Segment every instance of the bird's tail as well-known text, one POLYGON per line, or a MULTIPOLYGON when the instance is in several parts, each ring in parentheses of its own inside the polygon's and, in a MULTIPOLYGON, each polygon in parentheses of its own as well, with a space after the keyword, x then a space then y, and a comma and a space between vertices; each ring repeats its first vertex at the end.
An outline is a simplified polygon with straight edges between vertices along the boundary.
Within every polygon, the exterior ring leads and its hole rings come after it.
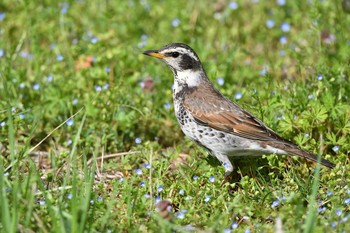
MULTIPOLYGON (((309 160, 316 162, 318 162, 317 157, 317 155, 311 153, 303 150, 296 146, 295 147, 293 146, 294 147, 289 147, 285 148, 285 151, 289 154, 298 156, 306 159, 309 160)), ((336 166, 333 163, 325 159, 321 158, 320 163, 320 164, 329 168, 333 168, 336 166)))

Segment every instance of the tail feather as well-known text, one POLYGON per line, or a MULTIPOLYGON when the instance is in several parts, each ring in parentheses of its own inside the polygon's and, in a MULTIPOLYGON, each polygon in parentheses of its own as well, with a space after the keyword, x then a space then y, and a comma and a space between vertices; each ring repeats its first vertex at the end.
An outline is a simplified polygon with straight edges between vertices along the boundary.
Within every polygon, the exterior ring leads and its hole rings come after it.
MULTIPOLYGON (((316 162, 318 162, 317 155, 311 153, 303 150, 298 147, 294 147, 290 148, 285 148, 285 151, 290 154, 293 155, 295 155, 306 159, 309 160, 316 162)), ((329 168, 333 168, 336 166, 333 163, 325 159, 321 158, 320 163, 320 164, 329 168)))

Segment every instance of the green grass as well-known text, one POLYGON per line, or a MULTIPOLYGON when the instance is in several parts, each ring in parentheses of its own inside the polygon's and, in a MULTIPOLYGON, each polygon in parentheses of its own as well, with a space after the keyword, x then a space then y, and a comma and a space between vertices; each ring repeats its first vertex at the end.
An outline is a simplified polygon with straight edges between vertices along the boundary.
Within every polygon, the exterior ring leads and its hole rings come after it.
POLYGON ((276 218, 281 218, 284 232, 349 232, 350 192, 349 162, 350 140, 350 71, 349 67, 350 51, 350 15, 343 10, 341 1, 289 1, 283 6, 274 1, 237 1, 238 9, 231 9, 229 1, 158 1, 154 0, 104 1, 73 0, 60 3, 52 1, 5 1, 0 3, 0 197, 0 232, 187 232, 192 228, 197 232, 227 232, 233 223, 239 224, 231 232, 274 232, 276 218), (224 168, 216 165, 204 152, 183 136, 173 114, 172 91, 173 76, 168 68, 156 60, 142 55, 143 50, 157 49, 170 42, 184 42, 193 47, 201 59, 209 77, 220 91, 254 114, 282 136, 295 142, 303 148, 332 161, 338 166, 332 170, 316 166, 303 160, 272 155, 255 158, 236 159, 237 173, 234 177, 240 180, 235 192, 230 192, 229 187, 220 185, 224 175, 224 168), (155 203, 160 200, 168 200, 172 203, 171 220, 165 219, 156 211, 155 203), (154 85, 149 91, 141 85, 149 77, 154 85), (224 78, 224 83, 220 85, 216 78, 224 78))

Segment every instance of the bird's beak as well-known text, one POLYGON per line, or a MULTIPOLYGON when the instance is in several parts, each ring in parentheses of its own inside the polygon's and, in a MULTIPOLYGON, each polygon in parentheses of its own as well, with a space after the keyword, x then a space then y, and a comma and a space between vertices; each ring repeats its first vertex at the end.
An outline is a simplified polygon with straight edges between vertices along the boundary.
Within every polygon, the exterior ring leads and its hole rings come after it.
POLYGON ((157 50, 149 50, 144 52, 143 53, 143 54, 154 57, 162 59, 163 58, 164 58, 168 57, 158 52, 160 51, 157 50))

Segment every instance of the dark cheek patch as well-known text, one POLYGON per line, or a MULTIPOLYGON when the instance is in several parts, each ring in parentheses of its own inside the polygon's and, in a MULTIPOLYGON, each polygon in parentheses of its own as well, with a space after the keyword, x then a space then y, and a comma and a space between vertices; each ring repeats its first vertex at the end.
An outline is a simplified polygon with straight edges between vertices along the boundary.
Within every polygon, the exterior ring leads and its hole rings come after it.
POLYGON ((192 58, 186 54, 183 54, 181 58, 180 67, 183 70, 191 69, 195 69, 199 68, 198 63, 199 62, 194 61, 193 58, 192 58))

